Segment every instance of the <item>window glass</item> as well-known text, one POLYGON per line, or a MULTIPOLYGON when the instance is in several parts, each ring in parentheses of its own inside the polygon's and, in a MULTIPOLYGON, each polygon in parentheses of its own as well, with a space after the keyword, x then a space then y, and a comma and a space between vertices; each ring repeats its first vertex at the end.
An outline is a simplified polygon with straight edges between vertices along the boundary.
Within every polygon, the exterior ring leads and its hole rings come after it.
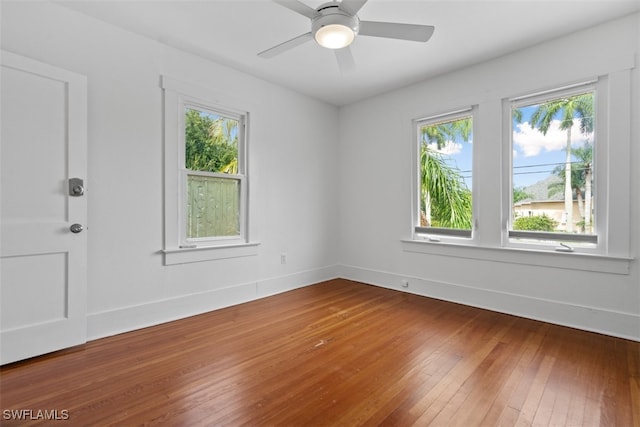
POLYGON ((208 176, 187 174, 187 201, 186 234, 187 239, 227 236, 238 236, 240 232, 240 180, 208 176))
POLYGON ((519 239, 558 240, 593 243, 597 241, 595 230, 595 197, 594 178, 596 174, 593 157, 595 140, 594 91, 589 90, 562 95, 549 95, 542 98, 521 100, 512 104, 512 163, 511 184, 512 216, 510 237, 519 239))
POLYGON ((239 124, 238 120, 191 107, 185 107, 185 166, 188 170, 227 173, 237 173, 238 159, 238 132, 239 124))
POLYGON ((472 221, 472 169, 473 151, 472 147, 473 131, 472 115, 465 115, 445 116, 438 119, 428 119, 418 123, 419 153, 419 224, 416 228, 418 232, 425 232, 435 234, 444 234, 471 237, 472 221))
POLYGON ((241 194, 242 178, 239 174, 239 163, 238 148, 241 128, 238 119, 188 106, 185 109, 184 123, 185 127, 185 140, 184 149, 186 186, 185 215, 185 235, 188 240, 239 236, 241 232, 241 194))

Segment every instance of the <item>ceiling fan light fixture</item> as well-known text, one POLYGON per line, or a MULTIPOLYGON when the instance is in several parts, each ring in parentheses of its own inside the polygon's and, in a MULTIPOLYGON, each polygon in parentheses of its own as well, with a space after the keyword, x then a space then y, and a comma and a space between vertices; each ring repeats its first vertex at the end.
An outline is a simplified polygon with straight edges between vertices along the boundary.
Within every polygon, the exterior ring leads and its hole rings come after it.
POLYGON ((340 49, 350 45, 354 40, 359 30, 359 20, 357 16, 346 12, 340 9, 338 3, 332 2, 320 6, 317 11, 317 15, 312 20, 312 33, 315 40, 320 46, 331 49, 340 49))
POLYGON ((331 24, 323 26, 317 30, 314 36, 316 41, 320 46, 331 49, 338 49, 343 48, 351 44, 355 38, 355 34, 352 28, 341 24, 331 24))
POLYGON ((276 3, 311 20, 311 31, 307 32, 259 53, 258 56, 265 58, 270 58, 313 39, 322 47, 334 50, 340 71, 345 72, 354 68, 354 59, 348 46, 360 35, 420 42, 425 42, 429 40, 434 31, 434 27, 427 25, 372 21, 360 21, 358 13, 368 0, 334 0, 323 4, 314 9, 299 0, 271 0, 276 3))

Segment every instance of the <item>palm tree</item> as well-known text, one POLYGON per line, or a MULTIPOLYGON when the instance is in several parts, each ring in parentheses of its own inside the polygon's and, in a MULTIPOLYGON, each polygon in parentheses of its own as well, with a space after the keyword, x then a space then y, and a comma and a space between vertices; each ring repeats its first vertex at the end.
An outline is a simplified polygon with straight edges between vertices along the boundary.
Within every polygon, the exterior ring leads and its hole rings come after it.
MULTIPOLYGON (((572 148, 572 156, 579 161, 573 161, 571 165, 571 180, 573 192, 576 194, 580 215, 583 221, 583 232, 591 235, 591 206, 592 184, 592 168, 593 146, 587 142, 583 147, 572 148)), ((561 191, 564 185, 566 172, 564 166, 557 166, 553 171, 554 174, 561 178, 562 182, 557 182, 549 185, 549 197, 561 191)))
POLYGON ((231 173, 237 173, 238 140, 237 136, 238 120, 215 116, 193 109, 188 109, 185 114, 185 167, 190 170, 199 171, 231 173))
POLYGON ((209 136, 213 143, 227 145, 237 146, 237 135, 238 121, 236 120, 223 117, 216 117, 210 124, 208 131, 209 136))
POLYGON ((571 175, 571 146, 572 128, 574 124, 574 119, 580 118, 580 129, 583 134, 587 134, 593 131, 593 93, 588 93, 555 100, 539 105, 530 118, 532 128, 538 128, 546 136, 553 120, 559 115, 560 120, 560 124, 559 128, 567 132, 566 149, 565 172, 564 198, 566 221, 566 232, 573 232, 573 204, 571 175))
POLYGON ((458 171, 447 165, 442 155, 424 143, 421 148, 421 187, 423 210, 424 214, 423 225, 465 229, 471 229, 471 192, 466 186, 462 177, 458 171))
POLYGON ((586 142, 584 146, 575 148, 572 151, 573 156, 579 160, 579 162, 575 168, 577 173, 576 182, 576 191, 580 199, 582 192, 582 188, 584 188, 584 207, 582 212, 582 216, 584 223, 584 232, 588 234, 592 234, 591 223, 591 212, 592 208, 591 204, 592 194, 592 173, 593 151, 593 145, 586 142))
POLYGON ((226 148, 228 152, 224 159, 227 163, 220 167, 219 172, 231 174, 238 174, 238 138, 237 136, 238 124, 237 120, 220 117, 214 120, 209 129, 209 135, 213 142, 226 148))
POLYGON ((471 192, 467 187, 459 171, 447 164, 443 155, 428 144, 436 144, 439 150, 444 147, 448 141, 454 141, 458 136, 466 141, 470 139, 472 131, 472 122, 469 118, 421 127, 421 135, 422 139, 420 152, 421 178, 421 203, 424 216, 421 220, 422 225, 464 229, 471 229, 472 216, 471 199, 471 192))

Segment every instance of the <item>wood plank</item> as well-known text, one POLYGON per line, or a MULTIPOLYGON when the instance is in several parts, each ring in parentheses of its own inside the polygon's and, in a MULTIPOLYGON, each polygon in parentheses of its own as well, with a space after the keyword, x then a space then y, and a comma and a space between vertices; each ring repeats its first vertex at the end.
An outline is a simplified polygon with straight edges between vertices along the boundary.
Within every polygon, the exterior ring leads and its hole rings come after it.
POLYGON ((508 378, 500 382, 501 388, 496 394, 493 402, 489 410, 482 421, 483 425, 513 425, 519 416, 519 409, 521 405, 516 409, 510 406, 510 402, 523 378, 527 369, 531 364, 540 347, 546 332, 546 328, 540 328, 525 334, 522 329, 520 336, 523 340, 523 344, 512 357, 516 361, 516 365, 508 378))
POLYGON ((149 425, 158 424, 200 426, 222 425, 281 426, 386 425, 390 426, 431 425, 464 426, 485 425, 613 425, 640 426, 640 343, 604 336, 338 279, 260 300, 92 342, 76 348, 0 367, 2 425, 62 425, 44 419, 8 420, 5 414, 37 415, 37 411, 67 411, 72 425, 149 425))

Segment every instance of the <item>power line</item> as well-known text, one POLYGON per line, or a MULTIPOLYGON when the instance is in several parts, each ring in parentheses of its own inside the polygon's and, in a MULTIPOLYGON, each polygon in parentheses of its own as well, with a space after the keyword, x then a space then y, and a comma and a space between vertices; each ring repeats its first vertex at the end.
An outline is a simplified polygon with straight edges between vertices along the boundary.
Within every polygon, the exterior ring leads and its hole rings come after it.
POLYGON ((585 164, 585 162, 581 161, 573 161, 569 162, 561 162, 551 163, 539 164, 529 165, 513 166, 513 169, 528 168, 538 167, 543 166, 553 166, 564 165, 568 163, 572 165, 575 164, 585 164))
MULTIPOLYGON (((551 174, 556 171, 554 170, 540 170, 542 171, 538 171, 518 172, 514 172, 513 175, 518 175, 537 174, 542 174, 544 173, 551 174)), ((571 171, 583 171, 588 169, 586 168, 582 168, 578 169, 574 169, 571 171)))

